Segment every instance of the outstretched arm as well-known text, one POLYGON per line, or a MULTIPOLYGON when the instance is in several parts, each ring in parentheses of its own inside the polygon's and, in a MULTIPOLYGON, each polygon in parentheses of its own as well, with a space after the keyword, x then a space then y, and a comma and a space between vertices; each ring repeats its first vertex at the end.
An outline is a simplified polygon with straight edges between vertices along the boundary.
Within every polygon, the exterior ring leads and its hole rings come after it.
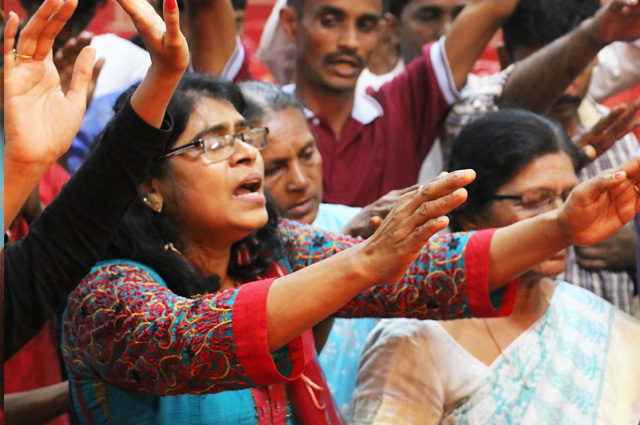
POLYGON ((511 15, 517 4, 518 0, 472 0, 460 13, 456 18, 450 31, 445 40, 445 50, 457 90, 464 86, 467 76, 493 36, 505 19, 511 15))
POLYGON ((594 58, 602 48, 614 41, 630 41, 640 37, 640 5, 637 0, 613 0, 600 9, 595 16, 586 20, 576 29, 523 60, 513 70, 504 88, 502 99, 507 105, 518 106, 539 113, 545 113, 552 104, 594 58))
POLYGON ((570 245, 591 245, 602 241, 615 232, 632 219, 640 210, 640 190, 637 186, 640 182, 640 158, 636 157, 614 170, 610 170, 582 183, 574 189, 566 203, 559 209, 514 224, 497 230, 491 242, 491 253, 489 274, 490 286, 504 284, 531 267, 570 245))

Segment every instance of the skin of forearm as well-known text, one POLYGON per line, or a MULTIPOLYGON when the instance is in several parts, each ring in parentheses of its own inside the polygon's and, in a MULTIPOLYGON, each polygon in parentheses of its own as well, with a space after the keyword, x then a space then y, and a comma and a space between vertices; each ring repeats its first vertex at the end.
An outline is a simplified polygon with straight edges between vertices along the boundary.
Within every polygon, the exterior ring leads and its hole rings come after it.
POLYGON ((32 425, 43 424, 63 414, 68 412, 70 405, 69 385, 67 381, 36 390, 4 395, 5 415, 6 425, 21 423, 19 424, 32 425))
POLYGON ((605 44, 597 42, 590 34, 590 27, 593 23, 593 18, 583 22, 577 29, 546 46, 517 64, 505 85, 502 97, 503 104, 520 107, 541 114, 546 113, 556 100, 593 59, 605 44))
POLYGON ((309 266, 274 281, 267 296, 267 335, 269 351, 273 352, 339 309, 355 296, 375 283, 375 278, 366 268, 366 254, 362 243, 320 262, 309 266))
POLYGON ((195 71, 216 76, 220 75, 229 59, 234 52, 236 40, 235 17, 233 8, 230 0, 187 0, 187 17, 189 25, 189 44, 192 54, 192 63, 195 71))
POLYGON ((494 234, 490 246, 489 285, 489 291, 495 290, 516 278, 523 273, 571 244, 570 237, 563 232, 558 223, 556 210, 498 229, 494 234))
POLYGON ((167 106, 180 80, 182 73, 164 79, 152 66, 147 74, 134 93, 131 98, 131 105, 138 116, 148 124, 157 128, 161 127, 165 114, 167 106))
POLYGON ((455 20, 451 31, 445 40, 445 49, 455 84, 458 90, 464 86, 467 76, 493 36, 503 22, 512 12, 514 7, 511 2, 487 0, 476 0, 467 5, 455 20))

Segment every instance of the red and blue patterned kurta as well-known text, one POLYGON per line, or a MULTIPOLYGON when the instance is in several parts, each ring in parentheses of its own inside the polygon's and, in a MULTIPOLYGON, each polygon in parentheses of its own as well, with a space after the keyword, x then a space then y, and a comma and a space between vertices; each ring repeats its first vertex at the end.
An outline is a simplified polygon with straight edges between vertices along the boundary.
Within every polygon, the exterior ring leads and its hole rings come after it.
MULTIPOLYGON (((63 320, 63 353, 68 370, 75 412, 83 424, 138 423, 177 423, 169 402, 176 395, 198 395, 285 382, 298 378, 313 354, 304 339, 299 337, 273 354, 268 352, 266 329, 266 299, 272 279, 248 283, 239 288, 191 299, 178 296, 168 289, 161 277, 144 265, 128 261, 112 261, 97 265, 71 295, 63 320)), ((415 317, 425 319, 453 319, 463 317, 487 317, 510 314, 515 301, 516 283, 511 283, 504 289, 488 294, 489 246, 493 231, 482 231, 474 234, 462 233, 433 237, 402 279, 394 285, 376 286, 358 295, 335 314, 341 317, 415 317)), ((278 266, 283 273, 295 271, 357 244, 359 240, 282 219, 279 230, 287 254, 278 266)), ((200 423, 200 419, 179 423, 200 423)), ((221 423, 217 418, 210 423, 221 423)))

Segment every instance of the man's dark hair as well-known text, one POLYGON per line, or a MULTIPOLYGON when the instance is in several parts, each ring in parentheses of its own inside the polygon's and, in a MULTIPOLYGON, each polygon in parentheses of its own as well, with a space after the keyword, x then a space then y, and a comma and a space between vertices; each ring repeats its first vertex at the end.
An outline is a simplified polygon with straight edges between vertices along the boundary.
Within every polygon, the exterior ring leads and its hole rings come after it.
POLYGON ((514 50, 520 47, 538 48, 546 45, 568 33, 578 26, 582 21, 594 15, 601 6, 599 0, 520 0, 514 12, 504 23, 502 27, 505 45, 510 54, 513 55, 514 50))
POLYGON ((247 6, 247 0, 232 0, 232 6, 234 10, 245 10, 247 6))
POLYGON ((493 201, 492 197, 500 188, 511 180, 524 168, 544 155, 562 152, 566 153, 571 157, 574 167, 578 167, 580 160, 578 149, 557 122, 525 110, 504 109, 487 115, 466 126, 453 142, 448 171, 463 169, 475 169, 477 177, 473 182, 466 186, 468 197, 464 204, 452 211, 449 215, 451 222, 450 226, 453 231, 463 231, 462 220, 485 214, 493 201))
POLYGON ((399 21, 400 21, 401 15, 404 9, 412 0, 388 0, 388 11, 399 21))
POLYGON ((287 0, 287 6, 294 8, 299 15, 301 16, 304 5, 304 0, 287 0))
MULTIPOLYGON (((170 289, 177 294, 186 297, 216 292, 220 289, 220 280, 218 275, 205 275, 181 255, 167 246, 183 251, 184 246, 179 230, 164 211, 157 213, 146 206, 139 195, 126 212, 112 239, 103 260, 114 259, 126 259, 140 262, 153 268, 165 281, 170 289)), ((184 74, 167 108, 173 122, 172 132, 164 147, 163 153, 172 147, 184 131, 199 99, 210 98, 228 102, 240 112, 244 110, 244 100, 238 88, 231 82, 213 79, 199 74, 184 74)), ((231 247, 231 258, 228 271, 229 276, 245 281, 253 280, 268 271, 271 264, 282 257, 282 249, 277 231, 278 217, 272 200, 267 196, 268 223, 262 228, 257 230, 231 247)), ((166 176, 169 171, 168 161, 155 160, 150 167, 147 177, 160 178, 166 176)), ((114 108, 119 109, 130 97, 137 86, 133 86, 119 97, 114 108)))

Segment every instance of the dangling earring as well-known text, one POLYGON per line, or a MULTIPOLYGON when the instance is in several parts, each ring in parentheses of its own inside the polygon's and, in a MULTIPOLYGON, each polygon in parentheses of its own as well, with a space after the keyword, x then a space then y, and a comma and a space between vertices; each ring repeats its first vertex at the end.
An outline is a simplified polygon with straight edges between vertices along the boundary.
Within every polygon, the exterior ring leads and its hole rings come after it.
POLYGON ((151 193, 150 193, 145 196, 142 199, 146 206, 150 208, 159 214, 162 210, 163 206, 163 201, 162 197, 157 194, 151 193))

